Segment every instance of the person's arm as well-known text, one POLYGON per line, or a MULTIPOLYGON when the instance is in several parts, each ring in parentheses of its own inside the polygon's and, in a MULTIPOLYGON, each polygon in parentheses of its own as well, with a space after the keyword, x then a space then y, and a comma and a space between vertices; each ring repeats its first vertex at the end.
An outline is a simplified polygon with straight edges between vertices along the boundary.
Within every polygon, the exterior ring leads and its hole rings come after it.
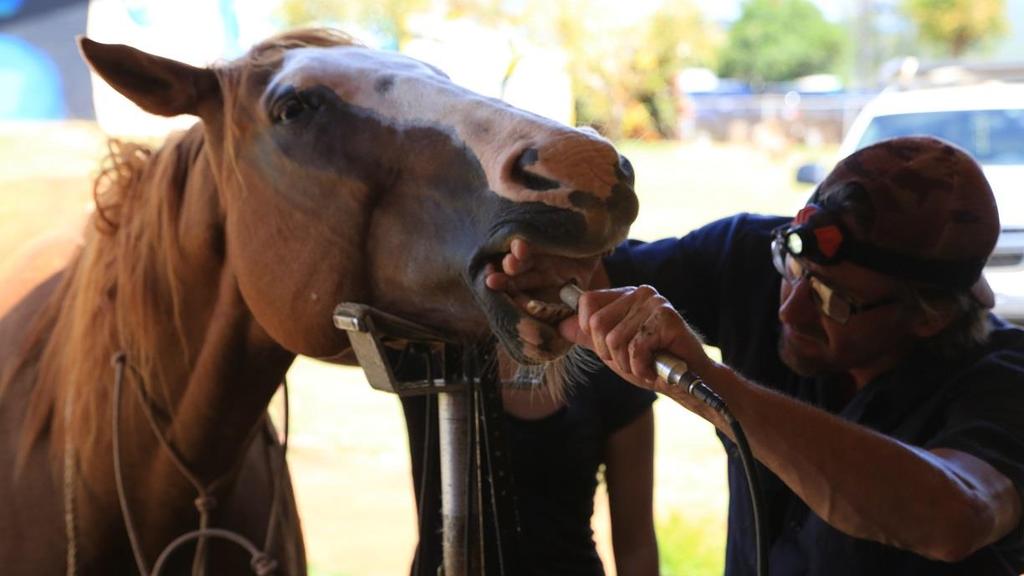
POLYGON ((643 413, 628 424, 617 430, 610 436, 605 455, 606 468, 605 475, 607 486, 616 572, 620 576, 655 576, 659 574, 659 562, 653 515, 654 426, 653 411, 649 406, 643 413))
MULTIPOLYGON (((959 561, 1008 534, 1021 520, 1021 498, 1010 480, 986 462, 963 452, 946 449, 923 450, 888 437, 752 383, 722 365, 706 371, 705 381, 724 398, 738 421, 742 423, 756 457, 784 481, 817 514, 834 527, 850 535, 906 549, 926 557, 947 562, 959 561)), ((685 405, 693 402, 678 388, 671 396, 685 405)), ((729 435, 729 428, 716 422, 718 428, 729 435)))
POLYGON ((731 437, 731 431, 722 418, 679 388, 670 388, 658 379, 653 367, 654 352, 667 351, 679 357, 724 399, 748 436, 754 455, 785 482, 817 515, 845 534, 906 549, 926 557, 944 561, 957 561, 1005 536, 1021 522, 1021 496, 1011 481, 989 464, 964 452, 947 449, 924 450, 895 440, 748 381, 730 369, 709 359, 698 340, 672 306, 650 287, 589 292, 580 299, 579 318, 568 318, 560 327, 565 337, 592 348, 614 371, 635 384, 661 392, 715 424, 718 429, 731 437))

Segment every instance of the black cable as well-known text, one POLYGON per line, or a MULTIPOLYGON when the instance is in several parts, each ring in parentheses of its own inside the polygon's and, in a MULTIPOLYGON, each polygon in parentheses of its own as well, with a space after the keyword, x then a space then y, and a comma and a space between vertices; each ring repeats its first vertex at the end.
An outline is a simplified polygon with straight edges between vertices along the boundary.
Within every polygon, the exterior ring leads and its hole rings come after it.
POLYGON ((671 384, 685 387, 688 393, 692 395, 720 414, 732 430, 746 478, 751 502, 756 548, 756 568, 758 576, 768 576, 767 537, 762 522, 764 506, 760 480, 757 472, 756 463, 749 446, 747 439, 739 422, 732 414, 724 400, 715 392, 698 376, 688 371, 685 363, 667 354, 658 355, 656 362, 659 373, 671 384))
POLYGON ((767 538, 762 522, 763 496, 755 462, 747 440, 740 424, 723 403, 719 411, 730 427, 735 438, 735 443, 739 450, 741 462, 745 473, 752 506, 752 512, 756 544, 757 572, 758 576, 767 576, 768 572, 767 543, 767 538))
MULTIPOLYGON (((425 502, 428 498, 426 486, 430 468, 431 456, 431 438, 435 436, 431 426, 433 405, 436 401, 436 395, 423 396, 425 407, 423 434, 423 454, 421 458, 420 485, 419 496, 417 504, 418 530, 418 541, 414 557, 412 576, 420 576, 420 563, 425 534, 424 518, 425 502)), ((433 383, 433 370, 431 353, 428 349, 424 355, 426 367, 427 380, 433 383)), ((399 363, 399 367, 405 359, 405 350, 404 348, 399 363)))
POLYGON ((715 392, 697 375, 689 371, 687 363, 670 354, 663 353, 656 355, 655 366, 659 376, 672 386, 678 386, 720 414, 733 432, 746 478, 751 501, 756 547, 756 566, 758 576, 768 576, 767 544, 767 536, 762 524, 763 512, 763 500, 760 481, 757 473, 755 461, 741 426, 729 410, 724 400, 715 392))
POLYGON ((477 414, 476 396, 478 389, 474 382, 475 364, 472 357, 468 359, 463 357, 463 378, 467 385, 467 390, 463 394, 465 406, 465 422, 467 442, 465 448, 465 488, 464 493, 465 519, 462 540, 465 544, 463 548, 463 568, 468 571, 471 565, 471 531, 473 527, 469 512, 474 509, 479 513, 478 506, 473 506, 473 500, 478 497, 479 491, 476 487, 477 474, 476 469, 479 465, 477 458, 479 447, 477 443, 478 438, 475 429, 477 414))

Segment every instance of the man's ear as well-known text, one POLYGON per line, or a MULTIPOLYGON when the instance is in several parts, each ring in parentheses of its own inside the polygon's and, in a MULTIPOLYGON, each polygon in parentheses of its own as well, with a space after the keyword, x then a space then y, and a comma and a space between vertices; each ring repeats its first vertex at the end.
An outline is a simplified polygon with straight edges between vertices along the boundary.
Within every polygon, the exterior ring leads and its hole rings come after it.
POLYGON ((931 302, 929 309, 919 309, 917 312, 917 318, 914 325, 914 334, 922 338, 928 338, 934 336, 942 331, 954 321, 957 310, 952 302, 944 301, 939 301, 935 302, 931 302))
POLYGON ((99 43, 80 35, 78 42, 83 57, 96 73, 117 91, 148 112, 163 116, 175 116, 181 114, 198 115, 203 105, 211 100, 220 98, 219 84, 213 71, 207 68, 199 68, 180 62, 146 53, 125 45, 99 43))

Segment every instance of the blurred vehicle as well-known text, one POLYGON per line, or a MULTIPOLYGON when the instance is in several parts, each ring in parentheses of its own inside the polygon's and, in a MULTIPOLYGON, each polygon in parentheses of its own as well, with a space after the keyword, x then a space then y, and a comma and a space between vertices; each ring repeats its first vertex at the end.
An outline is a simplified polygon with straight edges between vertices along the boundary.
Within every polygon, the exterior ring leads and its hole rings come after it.
MULTIPOLYGON (((1024 84, 996 82, 985 82, 971 85, 884 91, 866 105, 851 125, 839 148, 838 157, 842 158, 859 149, 879 141, 897 136, 930 135, 950 141, 972 154, 982 167, 993 189, 999 210, 1002 231, 996 247, 985 268, 985 274, 996 296, 996 313, 1018 324, 1024 324, 1024 189, 1024 99, 1024 84)), ((810 164, 799 167, 797 181, 815 184, 825 177, 828 169, 818 164, 810 164)))

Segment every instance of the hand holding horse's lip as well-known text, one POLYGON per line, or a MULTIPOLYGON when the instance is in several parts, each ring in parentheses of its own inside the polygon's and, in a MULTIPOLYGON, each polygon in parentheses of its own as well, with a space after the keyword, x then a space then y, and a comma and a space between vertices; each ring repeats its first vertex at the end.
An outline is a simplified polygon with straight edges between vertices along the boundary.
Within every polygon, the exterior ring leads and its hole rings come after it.
POLYGON ((569 281, 587 288, 603 254, 582 250, 575 252, 563 246, 550 250, 544 244, 528 241, 519 235, 492 242, 475 254, 467 271, 468 279, 477 300, 485 312, 492 330, 506 346, 512 356, 520 362, 528 364, 551 361, 565 354, 572 345, 559 334, 557 324, 574 313, 559 299, 559 289, 569 281))
POLYGON ((488 264, 483 273, 485 286, 490 295, 495 298, 500 298, 510 303, 521 312, 532 318, 548 324, 555 325, 562 320, 572 315, 573 311, 559 300, 557 294, 558 288, 568 282, 579 284, 579 279, 571 276, 555 279, 540 286, 534 286, 527 288, 520 288, 511 277, 497 270, 493 264, 488 264))
POLYGON ((516 238, 509 243, 508 252, 496 256, 484 266, 482 273, 485 287, 495 296, 503 295, 522 313, 545 324, 556 326, 559 322, 572 315, 573 311, 560 300, 558 292, 567 282, 586 287, 602 255, 593 254, 584 256, 555 254, 531 247, 524 239, 516 238))

